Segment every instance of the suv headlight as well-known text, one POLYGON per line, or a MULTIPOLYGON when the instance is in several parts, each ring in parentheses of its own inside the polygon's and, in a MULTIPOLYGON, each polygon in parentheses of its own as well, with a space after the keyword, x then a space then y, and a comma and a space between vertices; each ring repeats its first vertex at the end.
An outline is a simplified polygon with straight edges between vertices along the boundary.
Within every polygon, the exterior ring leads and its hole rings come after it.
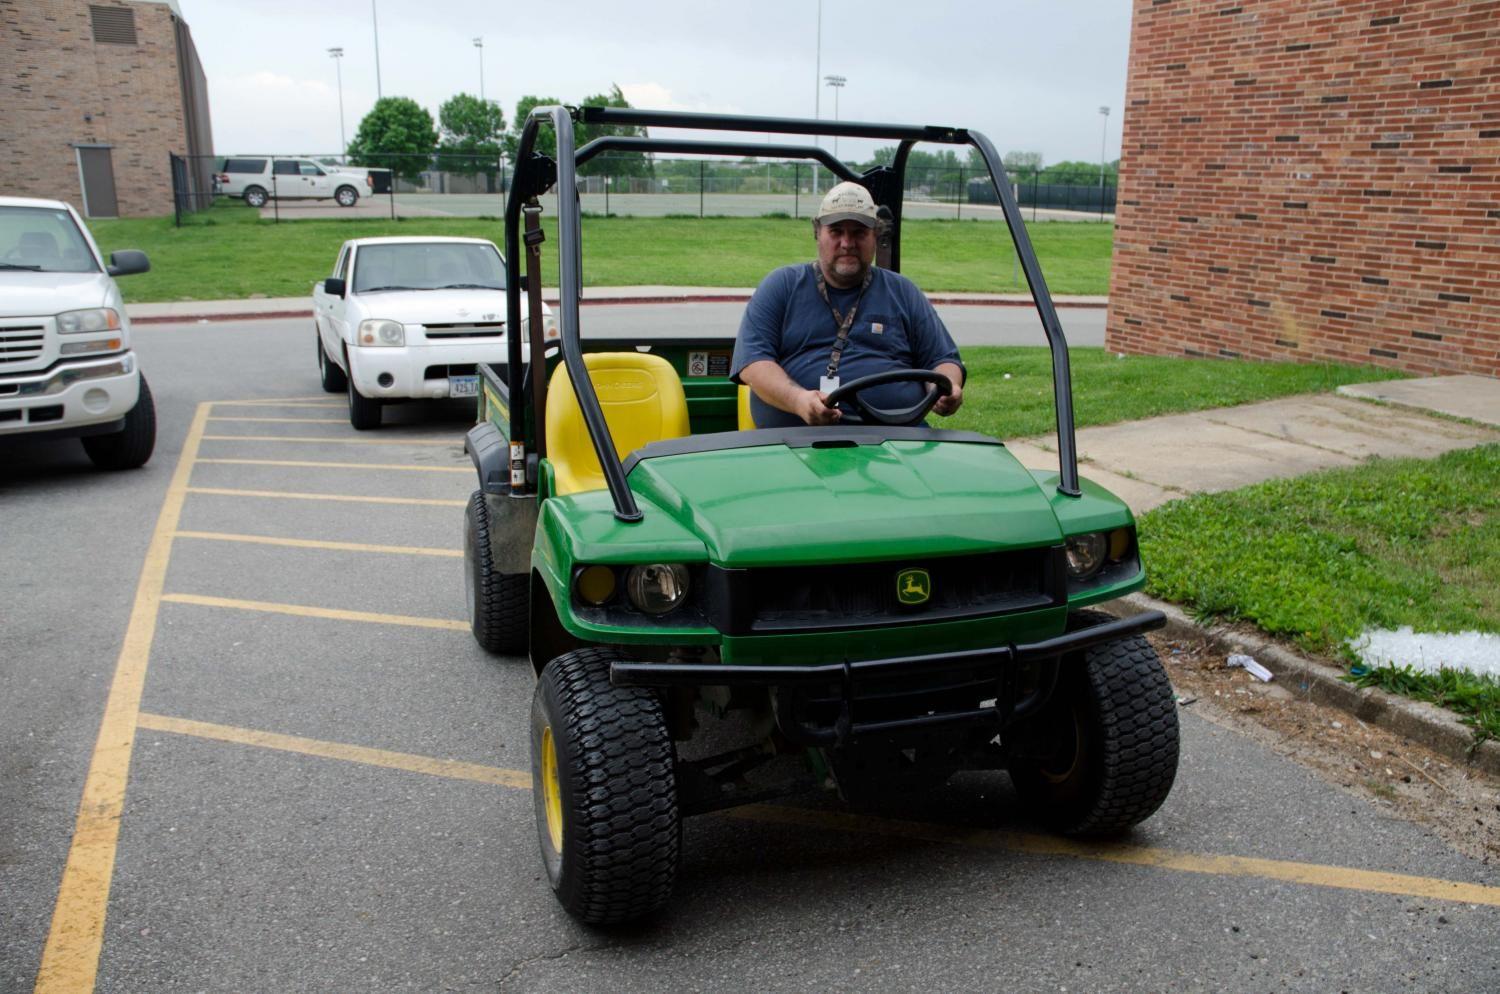
POLYGON ((656 616, 665 614, 680 606, 686 599, 689 588, 689 573, 686 567, 680 564, 650 564, 631 567, 626 576, 626 593, 632 605, 645 614, 656 616))
POLYGON ((404 326, 399 322, 383 319, 367 319, 360 323, 358 333, 358 344, 362 346, 404 346, 404 326))
POLYGON ((63 334, 102 332, 119 329, 121 326, 119 313, 111 308, 94 308, 59 313, 56 318, 58 331, 63 334))

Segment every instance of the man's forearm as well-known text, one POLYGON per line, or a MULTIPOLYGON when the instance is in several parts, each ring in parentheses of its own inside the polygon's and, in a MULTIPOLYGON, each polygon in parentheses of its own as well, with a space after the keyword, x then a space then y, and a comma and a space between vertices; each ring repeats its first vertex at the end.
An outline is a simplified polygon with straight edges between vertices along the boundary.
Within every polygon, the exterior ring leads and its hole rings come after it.
POLYGON ((740 377, 762 401, 786 413, 799 414, 799 408, 797 402, 804 389, 790 378, 781 366, 769 360, 761 360, 750 364, 740 371, 740 377))

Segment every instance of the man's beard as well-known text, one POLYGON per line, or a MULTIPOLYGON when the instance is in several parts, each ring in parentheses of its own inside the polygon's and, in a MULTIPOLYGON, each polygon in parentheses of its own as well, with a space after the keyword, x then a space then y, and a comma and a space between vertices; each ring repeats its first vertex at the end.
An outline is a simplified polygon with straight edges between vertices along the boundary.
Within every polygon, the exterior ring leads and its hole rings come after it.
POLYGON ((847 288, 857 285, 862 282, 866 271, 871 267, 856 257, 848 256, 841 256, 835 258, 832 264, 825 268, 825 277, 831 283, 841 288, 847 288))

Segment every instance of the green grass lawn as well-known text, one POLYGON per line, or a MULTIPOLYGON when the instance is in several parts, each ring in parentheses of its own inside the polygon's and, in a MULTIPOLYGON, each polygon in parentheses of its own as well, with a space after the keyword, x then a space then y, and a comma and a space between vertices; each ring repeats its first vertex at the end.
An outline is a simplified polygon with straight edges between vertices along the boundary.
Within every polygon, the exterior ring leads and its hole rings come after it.
MULTIPOLYGON (((1118 356, 1098 348, 1070 349, 1076 425, 1082 427, 1241 404, 1302 393, 1327 392, 1342 384, 1401 378, 1406 374, 1384 369, 1326 364, 1256 363, 1182 357, 1118 356)), ((1002 438, 1017 438, 1055 431, 1050 352, 1044 347, 965 348, 963 355, 970 374, 961 411, 942 426, 979 431, 1002 438)))
MULTIPOLYGON (((1191 607, 1199 616, 1248 621, 1303 648, 1353 662, 1347 640, 1370 628, 1394 629, 1407 624, 1419 632, 1500 631, 1500 445, 1449 453, 1434 460, 1387 460, 1173 502, 1141 517, 1140 539, 1150 594, 1191 607)), ((1438 702, 1466 716, 1481 737, 1500 737, 1500 683, 1488 678, 1426 676, 1398 667, 1381 667, 1361 680, 1438 702)))
MULTIPOLYGON (((119 281, 127 302, 302 296, 331 271, 339 245, 348 238, 390 235, 452 235, 490 238, 503 247, 503 224, 497 220, 456 218, 265 221, 236 201, 185 218, 184 227, 175 228, 171 218, 96 220, 89 224, 103 251, 138 248, 150 255, 152 272, 119 281)), ((774 267, 815 256, 810 221, 784 218, 678 218, 584 217, 584 283, 596 286, 663 285, 753 287, 774 267)), ((1017 283, 1012 250, 1004 224, 977 221, 917 220, 903 224, 903 270, 929 292, 1025 292, 1024 277, 1017 283)), ((1107 294, 1113 224, 1045 222, 1027 226, 1053 294, 1107 294)), ((543 250, 545 284, 556 285, 555 220, 543 219, 548 240, 543 250)))

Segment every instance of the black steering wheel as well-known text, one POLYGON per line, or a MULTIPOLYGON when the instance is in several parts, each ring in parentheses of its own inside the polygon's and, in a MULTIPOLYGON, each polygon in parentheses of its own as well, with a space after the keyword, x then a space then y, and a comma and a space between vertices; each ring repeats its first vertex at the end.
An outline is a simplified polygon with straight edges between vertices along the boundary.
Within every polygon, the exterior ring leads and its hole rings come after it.
POLYGON ((859 414, 845 414, 839 423, 857 425, 866 423, 865 419, 888 426, 913 426, 919 424, 940 399, 951 394, 953 385, 946 375, 931 370, 913 369, 895 369, 859 378, 843 384, 827 395, 826 406, 833 407, 844 401, 848 401, 859 410, 859 414), (875 408, 865 403, 860 396, 865 389, 901 382, 926 383, 929 387, 922 400, 909 408, 893 410, 875 408))

